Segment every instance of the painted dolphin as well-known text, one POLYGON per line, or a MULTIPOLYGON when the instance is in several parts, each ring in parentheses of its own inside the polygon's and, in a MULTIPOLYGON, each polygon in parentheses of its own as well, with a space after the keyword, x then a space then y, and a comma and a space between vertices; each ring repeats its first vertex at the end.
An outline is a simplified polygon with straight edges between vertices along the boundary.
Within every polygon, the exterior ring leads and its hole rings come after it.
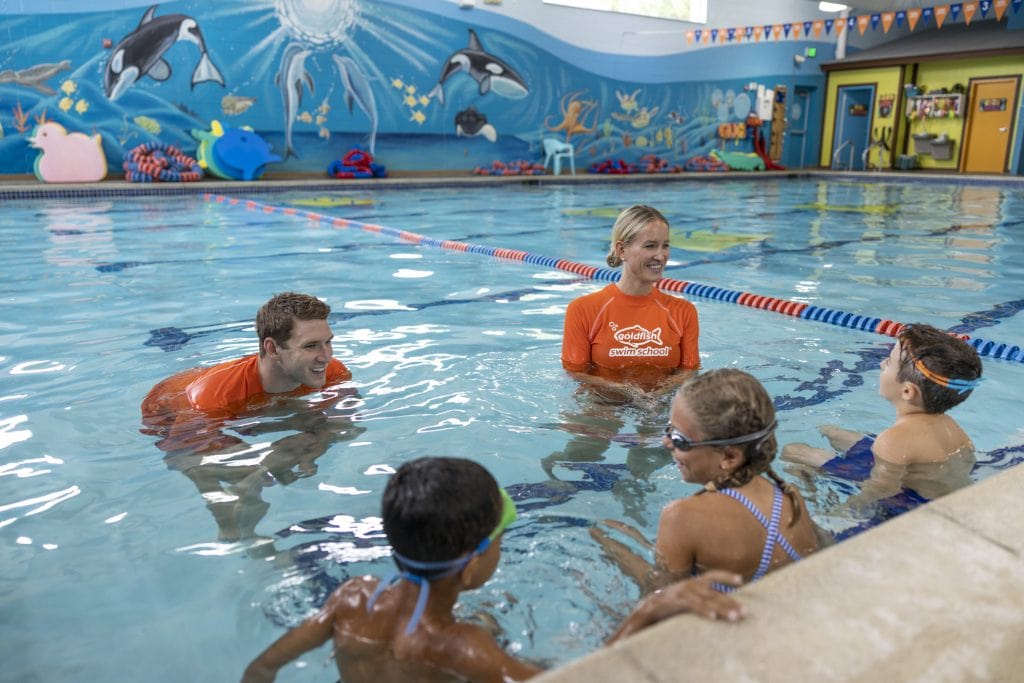
POLYGON ((291 157, 299 158, 292 145, 292 133, 294 121, 302 100, 303 84, 307 87, 311 95, 314 93, 314 84, 304 65, 306 59, 312 52, 297 43, 290 43, 284 50, 279 71, 274 80, 280 89, 285 115, 285 146, 284 161, 291 157))
POLYGON ((171 67, 163 58, 164 53, 179 41, 196 43, 201 53, 201 58, 192 74, 191 83, 192 89, 199 82, 214 81, 224 86, 223 77, 210 59, 199 26, 194 18, 180 14, 174 14, 153 18, 158 5, 153 5, 147 10, 135 31, 125 36, 114 48, 105 70, 104 87, 108 99, 115 100, 131 87, 144 75, 159 81, 167 80, 171 75, 171 67))
POLYGON ((474 30, 469 28, 469 46, 454 53, 447 59, 438 82, 428 95, 431 99, 435 96, 444 104, 444 83, 453 75, 460 72, 466 72, 479 83, 479 90, 481 95, 492 91, 498 95, 511 99, 520 99, 528 95, 528 87, 520 76, 499 58, 485 52, 474 30))
POLYGON ((332 55, 345 89, 345 101, 351 114, 354 103, 358 104, 361 110, 367 115, 371 122, 371 128, 369 146, 370 153, 374 154, 376 132, 378 123, 378 119, 374 95, 362 71, 355 61, 348 57, 332 55))
POLYGON ((21 70, 10 70, 0 71, 0 84, 9 83, 20 85, 32 88, 47 96, 55 95, 57 91, 44 83, 44 82, 58 73, 70 69, 71 63, 68 59, 58 63, 40 64, 21 70))
POLYGON ((457 113, 454 120, 457 136, 465 136, 469 137, 481 135, 491 142, 495 142, 497 138, 496 130, 493 125, 489 124, 485 115, 477 110, 472 105, 468 108, 457 113))

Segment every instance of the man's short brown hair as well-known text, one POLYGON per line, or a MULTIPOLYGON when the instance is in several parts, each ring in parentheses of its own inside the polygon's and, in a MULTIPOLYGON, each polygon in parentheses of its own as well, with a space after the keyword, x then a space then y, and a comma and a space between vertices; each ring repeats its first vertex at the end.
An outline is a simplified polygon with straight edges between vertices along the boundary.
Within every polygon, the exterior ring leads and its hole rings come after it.
POLYGON ((274 339, 277 344, 284 345, 290 337, 294 326, 294 320, 327 320, 331 310, 329 305, 313 296, 294 292, 285 292, 276 295, 264 304, 259 310, 256 317, 256 329, 260 346, 260 356, 264 355, 263 342, 268 337, 274 339))

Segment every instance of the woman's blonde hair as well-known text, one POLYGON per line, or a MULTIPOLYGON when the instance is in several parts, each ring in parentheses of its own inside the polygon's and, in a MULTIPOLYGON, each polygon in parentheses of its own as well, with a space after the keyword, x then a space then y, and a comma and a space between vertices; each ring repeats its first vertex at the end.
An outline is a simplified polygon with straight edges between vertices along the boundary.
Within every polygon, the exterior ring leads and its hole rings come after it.
POLYGON ((660 222, 668 226, 668 222, 658 210, 646 205, 633 205, 622 211, 617 218, 612 230, 610 246, 606 261, 611 268, 622 266, 622 259, 616 254, 616 244, 621 241, 626 245, 630 244, 635 238, 638 232, 651 222, 660 222))

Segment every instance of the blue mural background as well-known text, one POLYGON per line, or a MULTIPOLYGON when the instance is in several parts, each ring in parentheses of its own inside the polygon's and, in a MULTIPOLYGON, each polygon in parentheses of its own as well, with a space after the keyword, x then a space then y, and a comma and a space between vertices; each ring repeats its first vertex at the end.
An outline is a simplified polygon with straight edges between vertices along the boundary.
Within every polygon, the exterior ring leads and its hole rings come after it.
MULTIPOLYGON (((150 6, 134 2, 106 3, 102 11, 7 14, 0 20, 0 34, 8 37, 0 53, 0 174, 31 174, 37 154, 26 141, 37 121, 57 121, 70 131, 101 134, 111 174, 119 173, 124 153, 142 142, 163 141, 194 155, 197 145, 192 130, 208 130, 215 119, 227 127, 251 126, 284 158, 290 146, 296 154, 267 167, 270 172, 321 173, 355 144, 373 148, 376 159, 392 170, 468 171, 496 160, 541 160, 540 139, 554 136, 575 146, 577 167, 612 158, 633 161, 652 153, 676 165, 715 149, 751 152, 750 140, 724 141, 717 137, 718 124, 743 121, 754 102, 749 84, 801 86, 820 98, 825 80, 817 69, 795 70, 792 56, 809 45, 828 52, 830 44, 811 41, 777 41, 685 49, 671 55, 631 56, 583 49, 561 42, 529 25, 489 12, 464 13, 445 2, 406 3, 360 0, 308 3, 301 0, 257 0, 211 3, 185 0, 155 5, 150 20, 178 30, 194 19, 206 51, 187 40, 158 44, 155 27, 140 24, 150 6), (133 80, 123 71, 114 74, 115 56, 123 46, 120 66, 163 58, 170 70, 165 80, 154 80, 155 68, 133 80), (289 103, 287 77, 298 74, 302 95, 289 103)), ((807 134, 813 146, 820 138, 820 130, 807 134)), ((805 159, 817 159, 817 149, 807 149, 805 159)))

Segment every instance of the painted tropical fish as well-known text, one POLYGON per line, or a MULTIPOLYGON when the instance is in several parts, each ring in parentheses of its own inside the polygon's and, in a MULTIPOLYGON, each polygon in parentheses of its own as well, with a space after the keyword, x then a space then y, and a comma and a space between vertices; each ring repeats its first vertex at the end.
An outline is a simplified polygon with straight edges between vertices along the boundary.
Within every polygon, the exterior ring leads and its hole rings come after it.
POLYGON ((314 93, 314 84, 311 77, 305 68, 305 60, 312 52, 297 43, 291 43, 285 48, 279 71, 275 78, 275 82, 280 89, 285 116, 285 148, 284 161, 293 156, 298 157, 292 145, 292 135, 293 125, 298 109, 301 105, 303 86, 307 87, 311 95, 314 93))
POLYGON ((230 116, 242 114, 246 111, 257 101, 257 97, 249 97, 229 94, 221 98, 221 108, 223 113, 230 116))
POLYGON ((496 130, 493 125, 489 124, 485 115, 472 106, 457 113, 454 120, 457 136, 465 136, 470 137, 481 135, 491 142, 495 142, 497 138, 496 130))
POLYGON ((137 28, 123 38, 114 48, 105 70, 104 85, 107 98, 115 101, 145 75, 158 81, 164 81, 171 77, 171 67, 163 58, 164 53, 178 41, 195 42, 202 54, 191 78, 192 89, 197 83, 213 81, 224 87, 224 78, 210 59, 199 25, 192 17, 180 14, 174 14, 153 18, 158 5, 153 5, 145 13, 137 28))
POLYGON ((58 63, 39 64, 22 70, 8 70, 0 71, 0 84, 8 83, 32 88, 45 95, 50 96, 55 95, 57 91, 45 84, 45 81, 62 71, 69 70, 71 65, 70 60, 63 60, 58 63))
POLYGON ((485 51, 473 29, 469 29, 469 43, 467 47, 452 54, 446 61, 437 84, 431 91, 428 96, 432 98, 436 96, 440 102, 444 104, 444 83, 456 73, 465 72, 478 83, 481 96, 492 91, 496 94, 511 99, 521 99, 529 93, 527 85, 519 74, 501 60, 485 51))

